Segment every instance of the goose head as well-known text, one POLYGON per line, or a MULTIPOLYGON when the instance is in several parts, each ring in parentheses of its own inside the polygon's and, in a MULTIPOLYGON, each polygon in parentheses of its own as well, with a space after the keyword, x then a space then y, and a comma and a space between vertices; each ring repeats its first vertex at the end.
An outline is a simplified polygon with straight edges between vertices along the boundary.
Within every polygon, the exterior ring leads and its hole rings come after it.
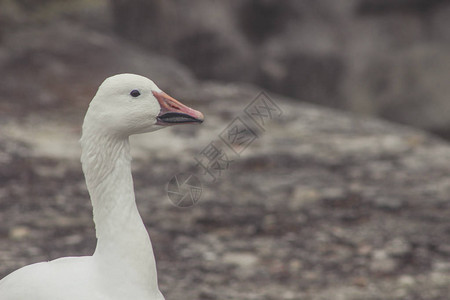
POLYGON ((169 125, 203 123, 204 117, 202 113, 183 104, 166 94, 152 81, 145 77, 133 74, 120 74, 108 78, 101 84, 96 94, 90 104, 85 119, 83 131, 91 129, 96 131, 107 132, 114 135, 123 136, 154 131, 169 125))

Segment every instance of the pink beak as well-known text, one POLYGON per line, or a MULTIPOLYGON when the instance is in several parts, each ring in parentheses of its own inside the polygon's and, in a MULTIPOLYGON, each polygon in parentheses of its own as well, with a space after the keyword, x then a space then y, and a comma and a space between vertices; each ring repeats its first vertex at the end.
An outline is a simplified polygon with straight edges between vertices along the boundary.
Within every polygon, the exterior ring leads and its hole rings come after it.
POLYGON ((188 124, 199 123, 203 123, 204 117, 202 113, 186 106, 170 96, 163 92, 159 92, 153 91, 153 94, 156 98, 160 105, 161 110, 157 118, 157 122, 156 124, 165 126, 188 123, 188 124))

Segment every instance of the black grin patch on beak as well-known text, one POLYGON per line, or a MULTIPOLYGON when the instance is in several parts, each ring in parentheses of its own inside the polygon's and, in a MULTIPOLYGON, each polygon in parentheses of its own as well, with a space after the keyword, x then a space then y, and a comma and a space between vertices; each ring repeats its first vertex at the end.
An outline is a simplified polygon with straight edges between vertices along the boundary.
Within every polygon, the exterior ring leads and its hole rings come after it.
POLYGON ((202 123, 203 121, 189 115, 181 113, 171 112, 169 112, 157 117, 157 119, 162 122, 167 123, 202 123))

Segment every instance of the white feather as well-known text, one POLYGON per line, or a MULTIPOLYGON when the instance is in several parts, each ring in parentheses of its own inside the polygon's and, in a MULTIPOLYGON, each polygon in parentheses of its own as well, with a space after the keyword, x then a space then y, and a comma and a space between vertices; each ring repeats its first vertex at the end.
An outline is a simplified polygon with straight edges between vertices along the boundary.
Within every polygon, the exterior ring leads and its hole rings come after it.
POLYGON ((155 125, 157 116, 161 108, 151 91, 162 91, 150 80, 141 76, 130 74, 121 74, 106 79, 101 85, 86 114, 81 141, 82 151, 81 161, 93 207, 97 239, 97 246, 93 255, 85 257, 68 257, 26 266, 12 273, 0 281, 0 300, 122 300, 126 299, 141 300, 164 300, 158 288, 156 266, 151 242, 136 206, 131 171, 131 158, 128 137, 132 134, 152 131, 163 127, 155 125), (138 89, 142 95, 135 99, 130 96, 130 90, 138 89))

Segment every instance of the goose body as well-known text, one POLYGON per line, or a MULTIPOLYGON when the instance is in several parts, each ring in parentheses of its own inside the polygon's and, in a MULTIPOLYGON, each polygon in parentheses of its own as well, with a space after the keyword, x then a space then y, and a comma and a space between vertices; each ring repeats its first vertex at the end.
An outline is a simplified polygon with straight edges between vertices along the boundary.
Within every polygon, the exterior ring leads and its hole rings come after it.
POLYGON ((182 104, 161 91, 151 80, 141 76, 130 74, 119 74, 105 80, 99 88, 88 109, 83 125, 81 161, 93 207, 93 213, 97 239, 97 245, 93 256, 77 257, 68 257, 26 266, 10 274, 0 281, 0 300, 123 300, 127 299, 140 300, 164 300, 157 283, 156 265, 151 242, 136 205, 131 170, 129 135, 153 131, 168 125, 187 123, 200 123, 204 120, 202 114, 182 104))

